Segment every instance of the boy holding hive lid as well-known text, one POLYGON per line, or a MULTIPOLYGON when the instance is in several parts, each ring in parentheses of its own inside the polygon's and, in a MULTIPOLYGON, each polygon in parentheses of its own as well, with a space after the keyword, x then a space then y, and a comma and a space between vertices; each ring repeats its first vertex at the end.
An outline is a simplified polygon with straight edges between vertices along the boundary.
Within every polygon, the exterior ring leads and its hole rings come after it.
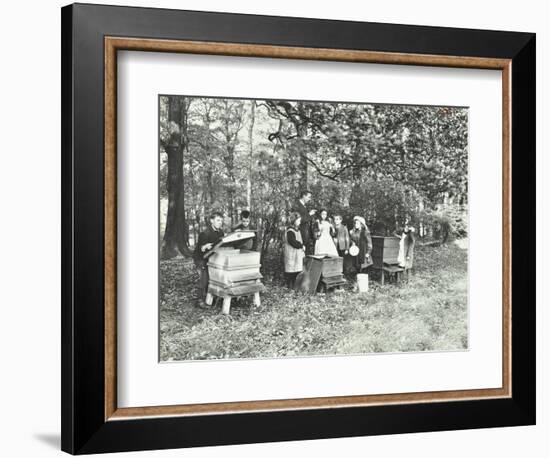
POLYGON ((200 278, 198 287, 199 289, 199 295, 201 306, 208 287, 209 277, 207 265, 208 260, 206 256, 219 241, 224 237, 224 233, 222 229, 223 221, 223 215, 219 212, 213 212, 210 217, 210 224, 206 229, 206 230, 200 233, 195 248, 193 259, 200 278))

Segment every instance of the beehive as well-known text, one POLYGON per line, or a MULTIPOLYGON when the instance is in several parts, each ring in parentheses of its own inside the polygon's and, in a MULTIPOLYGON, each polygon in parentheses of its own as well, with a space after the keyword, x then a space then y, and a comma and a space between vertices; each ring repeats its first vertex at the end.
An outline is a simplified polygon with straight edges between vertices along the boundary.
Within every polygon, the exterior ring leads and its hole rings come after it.
POLYGON ((400 239, 397 237, 393 237, 371 236, 373 246, 371 255, 373 262, 373 266, 376 268, 382 268, 385 264, 390 265, 397 264, 398 260, 400 239))
POLYGON ((261 281, 262 277, 260 270, 260 252, 236 248, 230 246, 255 236, 255 232, 251 231, 241 231, 231 233, 224 237, 213 249, 208 259, 208 265, 209 281, 208 292, 213 295, 223 297, 248 296, 265 290, 264 286, 261 281))
POLYGON ((321 280, 324 285, 328 288, 331 288, 344 285, 345 281, 343 274, 343 258, 336 256, 328 256, 322 259, 321 280))
POLYGON ((304 262, 304 271, 298 275, 295 285, 296 289, 304 292, 315 293, 321 284, 326 289, 344 285, 346 282, 343 275, 343 258, 337 256, 321 255, 308 255, 304 262))
POLYGON ((246 282, 253 280, 259 280, 263 277, 260 272, 260 253, 241 249, 219 248, 214 254, 210 256, 208 265, 210 281, 224 287, 234 287, 237 283, 246 282))

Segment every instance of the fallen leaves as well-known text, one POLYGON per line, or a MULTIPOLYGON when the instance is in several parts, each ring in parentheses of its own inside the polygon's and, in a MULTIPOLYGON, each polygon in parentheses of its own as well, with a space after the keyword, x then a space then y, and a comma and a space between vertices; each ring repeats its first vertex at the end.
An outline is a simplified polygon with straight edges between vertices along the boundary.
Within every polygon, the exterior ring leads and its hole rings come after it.
POLYGON ((178 258, 161 262, 160 315, 160 357, 164 361, 241 358, 268 358, 277 357, 459 349, 467 348, 467 253, 455 244, 436 247, 418 247, 416 251, 415 274, 410 280, 399 285, 389 284, 382 286, 374 281, 370 282, 371 290, 364 294, 353 293, 351 282, 341 292, 311 295, 294 292, 284 288, 277 255, 264 261, 266 292, 262 294, 262 306, 253 308, 251 297, 233 301, 230 315, 221 315, 221 300, 206 309, 195 307, 199 300, 197 288, 198 276, 190 259, 178 258))

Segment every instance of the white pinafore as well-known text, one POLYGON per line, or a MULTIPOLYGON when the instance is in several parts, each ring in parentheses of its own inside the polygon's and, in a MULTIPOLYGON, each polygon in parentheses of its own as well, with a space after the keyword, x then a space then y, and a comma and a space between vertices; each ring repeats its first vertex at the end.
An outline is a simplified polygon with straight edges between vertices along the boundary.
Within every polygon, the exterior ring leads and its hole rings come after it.
POLYGON ((290 227, 286 230, 285 234, 284 253, 284 262, 285 272, 291 273, 294 272, 301 272, 303 269, 303 260, 305 256, 304 250, 295 248, 287 242, 287 236, 290 230, 293 232, 297 241, 303 243, 301 234, 299 230, 290 227))

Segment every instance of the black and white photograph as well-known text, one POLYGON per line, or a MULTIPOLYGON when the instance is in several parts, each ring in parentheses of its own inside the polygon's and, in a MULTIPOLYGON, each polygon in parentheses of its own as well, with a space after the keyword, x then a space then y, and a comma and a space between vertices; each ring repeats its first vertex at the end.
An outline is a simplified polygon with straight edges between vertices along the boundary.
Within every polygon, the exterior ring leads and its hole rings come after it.
POLYGON ((353 103, 337 101, 247 99, 163 94, 159 96, 159 272, 160 361, 298 357, 403 352, 468 350, 468 107, 353 103))

